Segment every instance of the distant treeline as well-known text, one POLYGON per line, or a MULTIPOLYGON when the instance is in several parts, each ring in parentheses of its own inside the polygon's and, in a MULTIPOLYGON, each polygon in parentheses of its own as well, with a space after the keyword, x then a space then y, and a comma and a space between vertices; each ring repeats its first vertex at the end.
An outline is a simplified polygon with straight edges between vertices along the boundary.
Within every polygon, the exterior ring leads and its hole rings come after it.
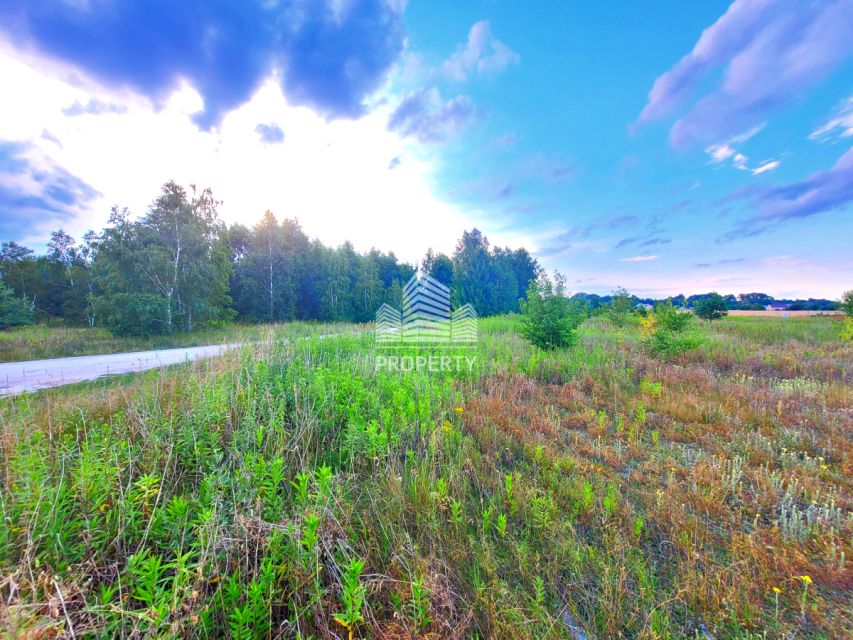
MULTIPOLYGON (((370 321, 383 301, 400 307, 403 287, 416 270, 416 265, 398 261, 394 254, 374 250, 358 254, 349 242, 333 249, 307 237, 295 219, 278 220, 269 210, 252 229, 238 223, 227 228, 218 217, 218 204, 209 189, 188 191, 169 181, 143 217, 133 220, 126 209, 113 208, 107 227, 99 233, 87 232, 79 243, 61 229, 52 233, 45 255, 35 255, 32 250, 11 241, 0 246, 0 327, 54 319, 81 326, 104 326, 117 335, 145 335, 183 331, 233 319, 251 322, 276 322, 292 320, 370 321)), ((541 268, 525 249, 491 247, 486 237, 476 229, 464 233, 452 256, 428 251, 419 268, 453 289, 456 304, 471 303, 482 316, 516 311, 530 281, 537 277, 541 268)))
MULTIPOLYGON (((835 310, 841 308, 840 302, 831 300, 810 298, 805 300, 777 299, 765 293, 748 293, 739 295, 729 294, 721 296, 728 310, 763 310, 769 305, 779 305, 788 310, 835 310)), ((578 293, 571 297, 582 302, 592 311, 610 304, 613 296, 582 293, 578 293)), ((688 296, 680 294, 668 299, 677 307, 692 309, 697 303, 714 295, 710 292, 688 296)), ((661 300, 650 298, 642 298, 631 295, 630 297, 634 305, 643 304, 653 305, 661 300)))

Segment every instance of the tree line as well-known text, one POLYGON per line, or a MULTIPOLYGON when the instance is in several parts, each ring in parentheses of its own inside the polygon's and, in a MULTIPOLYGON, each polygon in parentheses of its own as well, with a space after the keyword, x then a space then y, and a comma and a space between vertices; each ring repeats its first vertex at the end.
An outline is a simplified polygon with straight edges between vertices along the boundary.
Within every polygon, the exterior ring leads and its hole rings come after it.
MULTIPOLYGON (((239 223, 227 227, 218 216, 219 204, 210 189, 187 189, 168 181, 142 218, 133 219, 127 209, 113 208, 106 228, 99 233, 88 231, 79 243, 61 229, 53 232, 42 256, 14 241, 0 244, 0 328, 45 320, 58 320, 71 325, 107 327, 115 335, 148 335, 189 331, 234 319, 249 322, 279 322, 297 320, 369 322, 383 301, 400 308, 403 287, 419 266, 399 261, 395 255, 374 249, 359 254, 348 241, 335 249, 307 237, 296 219, 279 220, 268 210, 252 228, 239 223)), ((524 249, 494 248, 479 230, 465 231, 451 256, 428 250, 419 269, 452 288, 455 305, 471 303, 481 316, 517 311, 529 284, 541 271, 537 261, 524 249)))
MULTIPOLYGON (((805 299, 778 299, 768 294, 758 292, 721 295, 715 292, 710 292, 687 296, 680 294, 667 298, 674 306, 693 309, 702 304, 707 304, 707 300, 719 296, 722 300, 726 310, 764 310, 767 305, 774 304, 784 305, 787 310, 807 310, 822 311, 840 309, 840 303, 834 300, 813 298, 805 299)), ((601 307, 606 307, 612 303, 613 299, 627 294, 633 306, 641 304, 655 305, 660 299, 637 297, 620 288, 609 295, 603 295, 584 293, 576 293, 572 297, 581 301, 593 311, 601 307)))

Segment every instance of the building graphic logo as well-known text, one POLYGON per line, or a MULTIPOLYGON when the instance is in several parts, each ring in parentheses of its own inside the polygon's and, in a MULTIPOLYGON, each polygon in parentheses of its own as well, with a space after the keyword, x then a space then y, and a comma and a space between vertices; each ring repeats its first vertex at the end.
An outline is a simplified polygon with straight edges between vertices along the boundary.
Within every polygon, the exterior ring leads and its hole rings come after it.
POLYGON ((451 312, 450 289, 430 276, 414 274, 403 288, 402 311, 384 303, 375 314, 375 339, 377 348, 397 348, 409 346, 428 346, 436 348, 477 348, 477 317, 474 309, 469 303, 451 312))

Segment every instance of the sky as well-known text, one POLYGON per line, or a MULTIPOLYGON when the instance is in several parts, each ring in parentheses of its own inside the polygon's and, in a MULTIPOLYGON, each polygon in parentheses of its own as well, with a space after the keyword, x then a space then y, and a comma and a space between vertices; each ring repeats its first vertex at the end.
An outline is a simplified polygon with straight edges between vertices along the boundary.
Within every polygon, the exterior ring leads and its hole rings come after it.
POLYGON ((495 246, 525 246, 546 269, 564 272, 571 290, 605 294, 620 285, 641 296, 762 291, 780 298, 841 296, 853 279, 853 0, 626 1, 525 3, 496 0, 346 0, 238 1, 7 0, 0 7, 0 237, 40 249, 58 226, 80 239, 87 228, 102 229, 114 204, 142 216, 166 180, 214 189, 224 221, 253 225, 268 208, 280 218, 297 218, 308 235, 332 246, 350 240, 362 252, 374 247, 415 263, 430 248, 450 254, 464 229, 480 228, 495 246))

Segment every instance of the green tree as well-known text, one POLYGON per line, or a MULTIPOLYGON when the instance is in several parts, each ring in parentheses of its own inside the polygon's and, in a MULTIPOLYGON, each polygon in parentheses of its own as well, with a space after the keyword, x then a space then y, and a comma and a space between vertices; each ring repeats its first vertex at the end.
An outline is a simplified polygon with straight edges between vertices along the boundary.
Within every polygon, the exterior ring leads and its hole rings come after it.
POLYGON ((525 297, 530 282, 536 281, 540 274, 541 269, 536 259, 531 256, 526 249, 520 248, 513 251, 508 248, 504 251, 506 252, 517 282, 517 292, 514 303, 514 311, 517 307, 518 301, 525 297))
POLYGON ((741 294, 737 296, 742 308, 747 309, 763 309, 768 305, 774 302, 774 298, 768 294, 756 292, 741 294))
POLYGON ((487 291, 488 314, 499 314, 513 312, 519 310, 518 284, 513 266, 512 254, 510 250, 497 248, 491 253, 489 283, 487 291))
POLYGON ((853 317, 853 290, 848 290, 842 295, 841 302, 841 309, 845 312, 848 317, 853 317))
POLYGON ((335 321, 344 321, 352 318, 352 296, 353 284, 351 280, 350 247, 343 245, 338 250, 323 248, 323 259, 320 266, 321 278, 320 319, 335 321))
POLYGON ((611 295, 611 299, 606 309, 606 315, 613 324, 618 327, 622 327, 627 324, 629 315, 633 310, 635 305, 631 294, 624 288, 621 287, 614 290, 611 295))
POLYGON ((521 301, 522 316, 521 335, 537 347, 548 350, 567 347, 575 342, 577 328, 586 317, 576 304, 565 296, 565 281, 563 276, 555 272, 553 282, 544 273, 535 281, 530 282, 525 299, 521 301))
POLYGON ((34 315, 33 310, 33 304, 25 298, 17 296, 12 288, 0 281, 0 329, 4 329, 16 326, 27 325, 32 324, 34 315))
POLYGON ((370 254, 359 258, 353 294, 353 307, 354 319, 358 322, 366 322, 373 319, 377 310, 384 300, 384 290, 379 275, 378 265, 370 254))
POLYGON ((712 293, 698 301, 694 304, 693 309, 696 316, 709 321, 722 318, 728 314, 728 309, 725 299, 716 292, 712 293))
POLYGON ((228 317, 228 282, 231 269, 230 252, 224 238, 224 229, 218 218, 218 203, 208 188, 198 193, 193 186, 191 198, 177 183, 169 182, 163 186, 161 193, 142 220, 132 222, 127 211, 114 208, 109 227, 100 242, 95 267, 98 278, 98 294, 95 306, 108 328, 117 333, 172 333, 180 330, 193 331, 198 324, 228 317), (159 305, 160 313, 151 308, 159 305), (134 313, 138 318, 127 318, 134 313))
POLYGON ((12 241, 0 244, 0 278, 15 291, 18 296, 32 298, 34 293, 33 288, 35 259, 31 249, 12 241))
POLYGON ((452 286, 453 272, 453 261, 446 255, 442 253, 435 254, 432 249, 429 248, 422 262, 421 267, 424 274, 428 275, 448 287, 452 286))
POLYGON ((465 231, 457 244, 453 257, 453 272, 452 287, 454 302, 454 306, 459 307, 465 304, 471 304, 479 316, 489 315, 492 311, 489 304, 488 295, 488 290, 490 278, 490 256, 488 239, 476 228, 471 231, 465 231))

